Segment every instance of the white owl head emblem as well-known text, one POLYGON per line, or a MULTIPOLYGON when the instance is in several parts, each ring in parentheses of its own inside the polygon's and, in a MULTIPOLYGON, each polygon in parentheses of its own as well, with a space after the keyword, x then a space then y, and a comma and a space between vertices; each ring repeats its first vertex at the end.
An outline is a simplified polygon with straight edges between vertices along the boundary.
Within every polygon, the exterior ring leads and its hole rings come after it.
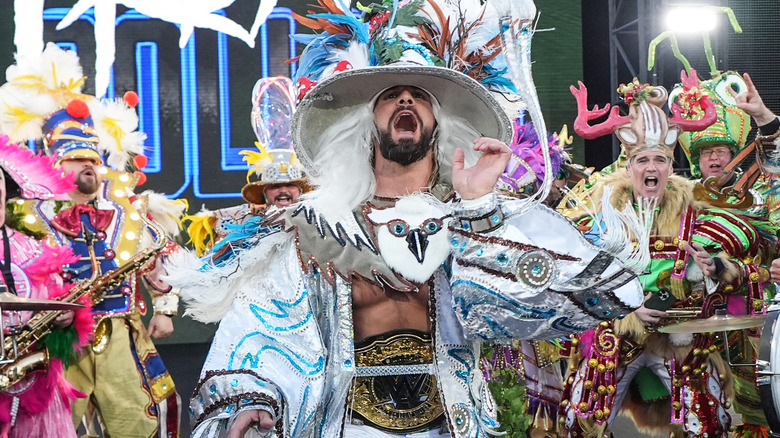
POLYGON ((381 255, 389 267, 409 280, 416 282, 423 282, 429 279, 434 272, 446 259, 450 252, 447 229, 450 217, 447 206, 430 195, 414 194, 399 199, 394 206, 382 209, 370 208, 366 213, 366 218, 373 225, 381 255))

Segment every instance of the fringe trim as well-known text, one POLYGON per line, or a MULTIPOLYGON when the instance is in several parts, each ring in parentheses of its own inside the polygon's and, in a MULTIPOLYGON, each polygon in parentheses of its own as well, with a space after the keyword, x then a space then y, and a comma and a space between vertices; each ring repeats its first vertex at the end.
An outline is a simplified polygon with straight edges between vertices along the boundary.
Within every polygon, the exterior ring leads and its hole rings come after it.
MULTIPOLYGON (((230 307, 237 292, 258 278, 266 275, 272 265, 277 268, 281 265, 267 262, 281 256, 285 249, 294 247, 294 233, 278 232, 264 237, 254 246, 244 250, 236 257, 219 266, 215 265, 212 261, 199 259, 192 251, 182 249, 171 254, 164 266, 168 274, 161 277, 171 286, 181 288, 180 296, 186 307, 185 315, 204 323, 215 323, 220 321, 230 307)), ((292 269, 300 269, 300 265, 295 263, 292 269)))

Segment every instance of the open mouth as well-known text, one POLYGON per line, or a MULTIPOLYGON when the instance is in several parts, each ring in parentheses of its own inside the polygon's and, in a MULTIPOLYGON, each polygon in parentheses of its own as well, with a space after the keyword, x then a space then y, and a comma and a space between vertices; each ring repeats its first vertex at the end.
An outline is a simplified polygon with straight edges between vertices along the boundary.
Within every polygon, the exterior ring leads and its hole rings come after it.
POLYGON ((644 182, 645 186, 652 188, 653 188, 657 187, 658 183, 658 178, 656 177, 651 177, 653 176, 645 178, 644 182))
POLYGON ((402 111, 397 115, 393 125, 395 131, 400 134, 413 134, 417 132, 418 124, 417 118, 415 114, 410 111, 402 111))
POLYGON ((81 175, 86 176, 94 177, 95 175, 94 171, 89 169, 88 169, 81 172, 81 175))
POLYGON ((291 195, 284 194, 278 196, 274 198, 274 203, 276 204, 283 205, 287 205, 291 204, 293 200, 291 195))
POLYGON ((718 170, 718 171, 722 169, 722 166, 719 164, 713 164, 708 167, 712 170, 718 170))

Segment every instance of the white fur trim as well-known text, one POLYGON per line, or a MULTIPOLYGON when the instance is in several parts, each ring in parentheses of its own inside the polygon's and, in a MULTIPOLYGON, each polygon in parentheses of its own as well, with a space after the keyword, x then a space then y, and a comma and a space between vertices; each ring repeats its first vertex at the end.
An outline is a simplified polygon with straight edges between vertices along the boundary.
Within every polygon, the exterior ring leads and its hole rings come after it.
POLYGON ((675 333, 673 334, 669 334, 669 338, 672 344, 676 346, 681 346, 690 345, 693 341, 693 333, 675 333))
POLYGON ((687 267, 685 277, 687 281, 694 282, 699 282, 704 280, 704 276, 703 272, 698 265, 694 262, 690 262, 687 267))
MULTIPOLYGON (((264 237, 257 245, 241 252, 240 262, 235 258, 218 267, 209 261, 198 258, 193 251, 181 249, 171 254, 165 262, 164 267, 168 274, 160 277, 169 284, 181 288, 180 295, 186 306, 185 315, 203 323, 212 323, 219 322, 230 307, 237 292, 244 287, 251 288, 252 282, 267 274, 270 268, 284 269, 282 257, 276 254, 288 250, 294 252, 293 233, 278 232, 264 237)), ((285 269, 296 269, 300 272, 300 265, 295 263, 285 269)))

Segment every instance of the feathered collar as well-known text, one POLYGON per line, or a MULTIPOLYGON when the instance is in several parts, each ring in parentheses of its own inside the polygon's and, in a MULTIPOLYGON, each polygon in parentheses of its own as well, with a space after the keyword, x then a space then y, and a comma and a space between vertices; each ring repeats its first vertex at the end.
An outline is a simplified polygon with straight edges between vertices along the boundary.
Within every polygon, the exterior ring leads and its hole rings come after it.
MULTIPOLYGON (((681 215, 691 204, 696 212, 711 207, 705 202, 694 199, 693 192, 694 182, 677 175, 671 175, 668 180, 664 195, 658 207, 658 211, 653 223, 653 233, 658 236, 676 236, 679 232, 681 215)), ((608 185, 613 188, 613 193, 610 199, 612 206, 621 210, 626 204, 635 202, 632 182, 625 169, 621 169, 613 174, 603 177, 600 181, 592 196, 593 212, 599 212, 601 207, 603 188, 608 185)))
MULTIPOLYGON (((391 268, 380 250, 374 226, 367 216, 373 212, 394 206, 395 200, 387 198, 378 198, 353 212, 349 212, 337 218, 324 218, 312 205, 305 201, 280 211, 267 219, 265 224, 280 225, 284 231, 295 233, 298 255, 303 269, 308 270, 313 267, 319 271, 328 282, 333 283, 337 274, 349 283, 354 275, 380 286, 386 286, 402 292, 415 292, 419 289, 416 284, 391 268)), ((450 190, 443 202, 439 196, 435 196, 443 206, 453 197, 450 190)), ((445 253, 449 254, 448 246, 445 253)))

